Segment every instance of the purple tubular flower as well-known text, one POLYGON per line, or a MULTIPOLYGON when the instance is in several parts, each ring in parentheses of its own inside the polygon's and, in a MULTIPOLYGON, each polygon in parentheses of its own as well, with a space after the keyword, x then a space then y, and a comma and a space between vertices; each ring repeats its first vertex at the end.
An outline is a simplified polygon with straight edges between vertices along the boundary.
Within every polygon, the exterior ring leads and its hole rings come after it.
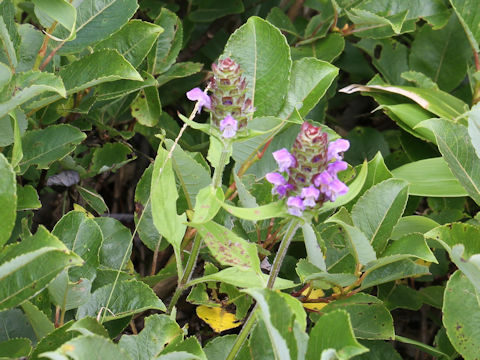
POLYGON ((200 89, 200 88, 196 87, 186 93, 187 98, 192 101, 198 101, 199 105, 198 109, 198 113, 200 113, 203 106, 204 106, 208 109, 211 109, 211 100, 209 96, 200 89))
POLYGON ((344 139, 338 139, 328 144, 327 157, 327 161, 329 161, 333 159, 337 160, 341 160, 342 158, 339 154, 349 149, 350 145, 349 141, 344 139))
POLYGON ((279 167, 279 171, 286 171, 288 172, 289 167, 295 166, 296 160, 294 156, 285 148, 276 151, 272 154, 277 163, 279 167))
POLYGON ((265 177, 266 177, 267 181, 274 185, 274 187, 272 190, 272 194, 278 194, 280 198, 284 197, 289 190, 293 189, 293 185, 287 184, 287 181, 282 174, 275 172, 271 172, 273 173, 267 173, 265 177))
POLYGON ((231 115, 227 115, 224 119, 220 121, 220 131, 222 131, 222 134, 224 138, 231 138, 235 136, 238 129, 238 123, 231 115))
POLYGON ((324 194, 325 198, 331 201, 335 201, 338 196, 346 194, 348 191, 348 187, 335 176, 337 175, 332 175, 329 171, 325 171, 315 177, 314 183, 319 189, 322 194, 324 194))
POLYGON ((305 206, 300 196, 292 196, 288 198, 287 203, 288 209, 288 213, 295 216, 301 217, 303 212, 305 208, 305 206))
POLYGON ((320 195, 320 191, 312 185, 309 186, 302 189, 301 196, 303 199, 303 205, 311 207, 315 207, 316 203, 316 201, 320 195))
POLYGON ((348 168, 348 164, 346 162, 342 161, 336 161, 327 165, 327 170, 332 176, 336 176, 336 175, 338 172, 346 170, 348 168))

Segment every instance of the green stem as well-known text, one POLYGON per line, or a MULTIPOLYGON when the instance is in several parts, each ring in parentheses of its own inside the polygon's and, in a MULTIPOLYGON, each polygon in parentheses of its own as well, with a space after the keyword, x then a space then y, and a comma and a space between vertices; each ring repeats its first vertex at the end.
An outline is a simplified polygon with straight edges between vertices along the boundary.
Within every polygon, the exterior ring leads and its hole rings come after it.
MULTIPOLYGON (((289 224, 281 243, 274 261, 267 284, 267 289, 272 289, 277 278, 282 264, 288 249, 290 243, 300 224, 300 219, 292 219, 289 224)), ((250 315, 236 339, 234 344, 226 360, 234 360, 248 336, 256 321, 257 304, 250 314, 250 315)))
POLYGON ((223 173, 225 166, 230 154, 230 145, 229 143, 225 143, 224 145, 223 143, 223 148, 221 153, 219 163, 217 167, 215 169, 212 181, 212 185, 214 188, 218 188, 222 185, 222 181, 223 173))

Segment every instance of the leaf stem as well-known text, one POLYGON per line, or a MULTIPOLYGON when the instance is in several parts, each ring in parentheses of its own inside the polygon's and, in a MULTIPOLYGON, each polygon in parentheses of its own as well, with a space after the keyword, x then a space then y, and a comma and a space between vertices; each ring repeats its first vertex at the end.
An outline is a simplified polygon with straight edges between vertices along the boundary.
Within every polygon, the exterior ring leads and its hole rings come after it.
POLYGON ((257 304, 251 312, 236 339, 234 344, 227 357, 226 360, 234 360, 238 354, 242 346, 245 342, 248 336, 256 322, 257 304))
POLYGON ((227 162, 230 155, 230 147, 231 147, 229 142, 223 144, 223 148, 220 157, 218 166, 215 169, 212 181, 212 185, 215 189, 221 186, 222 184, 222 178, 226 163, 227 162))

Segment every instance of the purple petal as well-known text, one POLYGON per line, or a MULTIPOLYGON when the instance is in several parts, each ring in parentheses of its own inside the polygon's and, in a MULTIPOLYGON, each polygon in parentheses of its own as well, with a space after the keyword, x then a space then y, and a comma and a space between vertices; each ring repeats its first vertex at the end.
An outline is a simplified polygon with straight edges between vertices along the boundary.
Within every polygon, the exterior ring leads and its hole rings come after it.
POLYGON ((200 113, 203 106, 204 106, 208 109, 211 109, 211 100, 209 96, 200 89, 200 88, 196 87, 186 93, 187 98, 192 101, 198 101, 199 106, 198 109, 198 113, 200 113))
POLYGON ((294 166, 296 161, 294 156, 285 148, 276 151, 272 154, 278 165, 280 171, 287 171, 290 167, 294 166))
POLYGON ((349 141, 344 139, 338 139, 334 141, 329 143, 328 147, 327 156, 327 161, 329 161, 333 159, 340 160, 341 160, 341 156, 339 154, 349 149, 350 145, 349 141))
POLYGON ((267 180, 269 182, 274 185, 285 185, 286 181, 284 177, 280 173, 274 172, 270 173, 268 173, 264 176, 267 180))
POLYGON ((348 164, 344 161, 336 161, 327 165, 327 171, 333 176, 335 176, 338 172, 346 170, 348 168, 348 164))
POLYGON ((229 138, 234 137, 238 129, 238 123, 231 115, 227 115, 224 119, 220 121, 220 129, 222 132, 222 136, 225 138, 229 138))
POLYGON ((299 196, 293 196, 288 198, 287 202, 288 210, 289 214, 301 217, 302 213, 305 208, 305 207, 302 200, 299 196))
POLYGON ((314 186, 310 185, 309 187, 306 187, 302 189, 301 196, 303 198, 312 198, 315 200, 317 200, 320 194, 320 191, 316 188, 314 186))

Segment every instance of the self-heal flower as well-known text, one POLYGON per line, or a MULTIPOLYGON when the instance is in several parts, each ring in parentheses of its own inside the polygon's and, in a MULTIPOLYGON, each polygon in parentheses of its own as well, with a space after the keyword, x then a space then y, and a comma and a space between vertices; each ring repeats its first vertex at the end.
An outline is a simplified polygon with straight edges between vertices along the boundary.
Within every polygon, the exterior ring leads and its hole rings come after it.
POLYGON ((327 157, 327 161, 329 161, 333 159, 337 160, 341 160, 342 158, 343 157, 339 154, 348 150, 350 146, 350 144, 348 140, 342 139, 338 139, 328 144, 327 157))
POLYGON ((295 158, 286 148, 282 148, 282 149, 276 151, 272 154, 277 163, 279 167, 279 171, 284 172, 282 171, 286 171, 288 172, 289 167, 295 166, 295 158))
POLYGON ((346 162, 340 160, 329 164, 328 163, 327 170, 332 176, 336 176, 336 175, 338 172, 346 170, 348 168, 348 164, 346 162))
POLYGON ((327 171, 322 172, 322 173, 315 177, 314 182, 315 185, 325 197, 328 201, 335 201, 338 196, 346 194, 348 191, 348 187, 335 176, 337 175, 333 175, 327 171))
POLYGON ((238 123, 231 115, 227 115, 224 119, 220 121, 220 131, 222 131, 222 134, 224 138, 230 138, 234 137, 238 129, 238 123))
POLYGON ((266 177, 267 181, 274 185, 273 189, 272 190, 272 194, 278 194, 280 198, 284 197, 288 191, 293 189, 293 186, 287 183, 287 181, 282 174, 275 172, 271 172, 273 173, 267 173, 265 177, 266 177))
POLYGON ((200 113, 202 109, 204 105, 207 109, 211 109, 211 100, 209 96, 200 89, 200 88, 196 87, 186 93, 187 98, 192 101, 198 101, 198 113, 200 113))
POLYGON ((301 196, 303 199, 303 203, 305 206, 314 207, 316 206, 316 201, 319 197, 320 193, 320 191, 312 185, 309 186, 302 189, 301 196))
POLYGON ((288 213, 295 216, 301 217, 303 212, 305 208, 305 206, 300 196, 290 196, 287 201, 288 213))

